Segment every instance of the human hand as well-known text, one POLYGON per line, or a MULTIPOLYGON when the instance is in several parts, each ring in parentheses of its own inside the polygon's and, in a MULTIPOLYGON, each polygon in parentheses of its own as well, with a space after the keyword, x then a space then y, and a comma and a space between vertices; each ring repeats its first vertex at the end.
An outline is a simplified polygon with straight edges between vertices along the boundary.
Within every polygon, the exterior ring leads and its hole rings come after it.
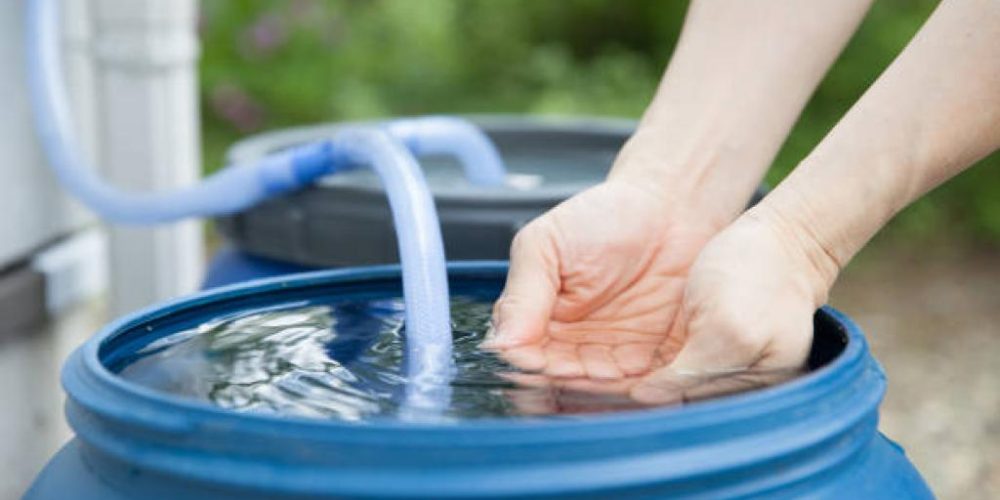
POLYGON ((692 266, 674 336, 685 339, 683 348, 669 364, 652 371, 628 390, 635 400, 649 404, 659 404, 705 398, 774 384, 795 376, 803 369, 812 343, 812 319, 816 309, 826 301, 828 290, 838 270, 836 264, 811 243, 807 235, 797 234, 765 205, 748 212, 710 241, 692 266))
MULTIPOLYGON (((566 406, 561 395, 570 394, 579 406, 581 392, 599 394, 602 399, 623 394, 644 405, 675 403, 770 385, 795 376, 803 368, 812 340, 812 314, 826 300, 826 292, 837 269, 801 243, 801 236, 787 230, 763 208, 747 214, 711 240, 690 267, 688 276, 669 273, 667 283, 683 286, 680 291, 670 286, 650 286, 644 295, 628 286, 606 302, 620 305, 612 313, 621 312, 639 301, 637 310, 645 312, 650 323, 635 322, 632 314, 611 314, 611 320, 597 321, 588 316, 577 322, 561 318, 550 321, 550 331, 534 331, 524 342, 492 343, 514 366, 539 373, 510 375, 519 385, 545 389, 546 398, 527 397, 521 392, 515 404, 531 406, 534 412, 554 411, 566 406), (642 362, 621 363, 618 353, 636 355, 642 362), (598 369, 615 361, 619 371, 598 369), (633 330, 638 324, 648 329, 633 330)), ((616 251, 640 255, 634 243, 618 247, 616 251)), ((600 262, 629 268, 629 259, 618 261, 612 258, 600 262)), ((647 278, 643 275, 629 283, 643 283, 647 278)), ((499 315, 506 306, 501 301, 496 308, 499 315)), ((670 248, 660 247, 655 252, 670 253, 670 248)), ((668 256, 647 257, 649 263, 668 256)), ((532 303, 544 305, 540 294, 532 303)))
POLYGON ((499 350, 507 360, 519 368, 564 380, 576 380, 587 388, 609 384, 617 387, 668 363, 680 348, 683 339, 671 334, 681 305, 688 269, 707 240, 718 230, 718 220, 692 210, 687 200, 663 198, 650 188, 624 180, 610 180, 573 197, 523 228, 515 239, 511 254, 511 266, 506 288, 494 307, 494 332, 485 346, 499 350))

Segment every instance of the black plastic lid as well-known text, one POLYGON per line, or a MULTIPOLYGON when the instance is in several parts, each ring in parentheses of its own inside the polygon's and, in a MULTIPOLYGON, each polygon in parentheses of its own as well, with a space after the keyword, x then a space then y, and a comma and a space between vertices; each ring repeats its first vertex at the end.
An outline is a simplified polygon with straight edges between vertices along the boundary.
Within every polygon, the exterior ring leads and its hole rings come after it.
MULTIPOLYGON (((520 227, 574 194, 603 180, 621 147, 634 130, 634 121, 590 118, 532 118, 508 116, 470 117, 492 138, 504 158, 509 172, 507 188, 485 188, 466 182, 459 164, 449 157, 420 158, 440 216, 446 254, 449 260, 507 259, 511 240, 520 227)), ((389 207, 376 174, 364 168, 327 177, 316 186, 279 199, 269 201, 237 215, 217 218, 217 226, 224 236, 239 249, 251 254, 309 266, 351 266, 399 262, 389 207)), ((290 129, 257 135, 233 145, 227 157, 230 162, 248 161, 294 145, 331 136, 341 125, 334 124, 290 129)))

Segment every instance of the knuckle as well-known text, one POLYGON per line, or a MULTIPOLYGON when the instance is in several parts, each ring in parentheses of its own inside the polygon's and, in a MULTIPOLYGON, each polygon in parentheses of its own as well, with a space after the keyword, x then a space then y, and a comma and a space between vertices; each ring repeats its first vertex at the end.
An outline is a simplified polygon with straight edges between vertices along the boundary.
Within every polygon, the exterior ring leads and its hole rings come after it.
POLYGON ((525 309, 532 305, 523 299, 516 293, 512 293, 504 296, 494 304, 494 317, 500 320, 507 318, 515 317, 523 313, 525 309))
POLYGON ((544 215, 542 218, 538 218, 531 221, 519 229, 512 240, 512 248, 517 249, 522 249, 539 239, 544 231, 544 215))
POLYGON ((514 237, 511 244, 510 255, 512 264, 529 261, 549 267, 553 266, 558 259, 559 251, 558 237, 553 231, 549 222, 543 217, 535 220, 522 228, 514 237))
POLYGON ((511 254, 521 251, 527 244, 526 240, 530 240, 531 236, 527 234, 529 226, 525 226, 517 232, 514 236, 512 240, 511 247, 511 254))

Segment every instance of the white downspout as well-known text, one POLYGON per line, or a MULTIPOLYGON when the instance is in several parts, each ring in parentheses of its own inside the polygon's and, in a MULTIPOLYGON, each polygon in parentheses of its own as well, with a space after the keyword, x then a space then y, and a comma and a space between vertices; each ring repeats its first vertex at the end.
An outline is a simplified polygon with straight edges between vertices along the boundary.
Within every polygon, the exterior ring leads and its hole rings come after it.
MULTIPOLYGON (((193 0, 82 0, 88 3, 93 26, 90 47, 93 58, 94 100, 91 129, 96 136, 97 163, 107 170, 103 174, 112 184, 128 189, 156 191, 193 184, 200 175, 200 132, 197 92, 197 2, 193 0)), ((110 232, 111 308, 113 314, 120 314, 197 289, 203 273, 204 253, 202 227, 200 221, 187 221, 153 228, 111 226, 110 232)), ((66 43, 77 44, 71 37, 66 43)))

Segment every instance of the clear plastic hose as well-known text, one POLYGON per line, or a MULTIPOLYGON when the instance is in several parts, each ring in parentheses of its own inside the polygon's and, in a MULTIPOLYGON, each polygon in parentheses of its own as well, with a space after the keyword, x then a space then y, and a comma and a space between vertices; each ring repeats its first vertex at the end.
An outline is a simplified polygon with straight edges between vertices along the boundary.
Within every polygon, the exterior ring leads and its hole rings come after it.
POLYGON ((450 397, 449 381, 452 373, 449 299, 444 251, 435 207, 419 165, 403 144, 389 133, 399 133, 403 141, 425 154, 455 154, 463 163, 472 183, 501 184, 504 170, 494 147, 476 128, 460 120, 437 117, 393 122, 383 126, 346 127, 330 140, 290 149, 249 164, 230 166, 195 186, 161 193, 127 193, 105 184, 85 161, 73 136, 58 45, 57 0, 34 0, 29 3, 28 35, 30 88, 38 132, 52 167, 63 186, 106 220, 125 223, 159 223, 188 217, 218 215, 242 210, 266 198, 311 184, 315 179, 341 169, 367 165, 378 172, 388 197, 399 242, 406 307, 408 387, 404 407, 421 415, 434 414, 447 407, 450 397))
POLYGON ((449 297, 444 250, 435 206, 420 167, 403 146, 383 131, 372 128, 349 128, 337 133, 333 139, 333 149, 349 163, 369 165, 379 176, 387 195, 397 236, 403 277, 403 289, 406 306, 405 312, 407 373, 409 380, 403 406, 404 413, 414 418, 436 414, 447 406, 450 400, 450 381, 452 374, 452 340, 449 297))
POLYGON ((413 154, 420 156, 441 154, 455 156, 463 166, 466 179, 473 184, 483 186, 501 186, 505 183, 506 169, 499 153, 490 139, 476 126, 465 120, 453 117, 441 116, 430 116, 395 120, 384 125, 390 134, 400 140, 413 154))
MULTIPOLYGON (((326 145, 310 145, 289 150, 250 164, 229 166, 195 186, 157 193, 132 193, 123 191, 105 183, 85 160, 72 132, 71 114, 62 70, 58 31, 58 0, 32 0, 28 6, 28 41, 29 88, 39 136, 52 168, 63 186, 86 205, 109 222, 143 224, 166 222, 189 217, 227 214, 245 209, 269 197, 307 186, 317 178, 332 173, 336 166, 329 164, 330 150, 326 145)), ((415 147, 415 154, 444 154, 456 156, 462 163, 471 183, 482 185, 503 185, 504 169, 498 153, 489 140, 478 128, 461 119, 444 117, 400 119, 384 125, 393 133, 398 133, 403 143, 415 147)))

